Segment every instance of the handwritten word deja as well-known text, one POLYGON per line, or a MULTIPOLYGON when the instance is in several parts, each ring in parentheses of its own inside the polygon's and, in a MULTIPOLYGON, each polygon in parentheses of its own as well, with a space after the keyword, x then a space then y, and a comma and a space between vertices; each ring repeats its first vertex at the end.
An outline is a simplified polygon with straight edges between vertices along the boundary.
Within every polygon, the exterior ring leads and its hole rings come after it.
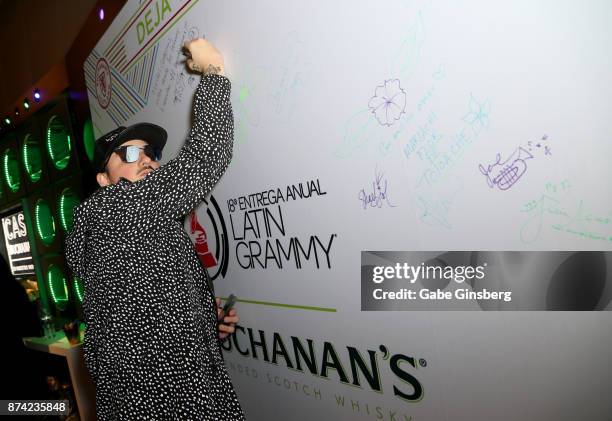
POLYGON ((168 0, 162 0, 161 2, 157 1, 152 5, 148 9, 144 14, 142 19, 137 24, 137 35, 139 46, 144 41, 146 37, 152 33, 159 25, 164 20, 165 14, 171 12, 171 9, 168 0), (154 22, 151 16, 154 9, 156 17, 154 22))
POLYGON ((388 182, 384 176, 384 172, 379 173, 378 170, 375 170, 375 178, 372 182, 372 190, 361 189, 359 193, 358 197, 364 210, 369 207, 376 208, 380 208, 385 204, 391 207, 395 207, 390 201, 389 196, 387 192, 388 182))
POLYGON ((542 143, 548 139, 548 135, 544 135, 541 142, 535 144, 531 141, 528 142, 526 147, 519 146, 508 158, 502 161, 501 155, 497 153, 495 162, 484 167, 481 163, 478 167, 480 171, 486 178, 487 183, 490 188, 497 188, 501 190, 508 190, 524 175, 527 170, 527 160, 535 158, 531 151, 535 148, 544 148, 544 155, 552 155, 550 147, 542 143))

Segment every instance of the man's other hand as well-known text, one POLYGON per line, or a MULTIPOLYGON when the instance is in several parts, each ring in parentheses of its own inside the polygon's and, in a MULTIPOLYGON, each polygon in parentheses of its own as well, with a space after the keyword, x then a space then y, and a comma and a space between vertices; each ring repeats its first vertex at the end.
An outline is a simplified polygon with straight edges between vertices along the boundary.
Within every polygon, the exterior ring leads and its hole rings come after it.
POLYGON ((217 297, 216 299, 217 311, 218 328, 219 332, 219 338, 223 340, 230 335, 235 331, 235 325, 239 322, 239 318, 237 314, 236 309, 232 308, 227 315, 224 315, 222 310, 221 299, 217 297))

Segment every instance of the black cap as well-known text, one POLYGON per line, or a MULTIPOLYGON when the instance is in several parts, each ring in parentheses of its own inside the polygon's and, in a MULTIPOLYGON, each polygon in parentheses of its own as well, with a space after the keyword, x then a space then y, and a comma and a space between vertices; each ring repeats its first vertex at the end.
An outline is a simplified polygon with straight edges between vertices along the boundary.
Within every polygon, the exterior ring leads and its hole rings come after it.
POLYGON ((151 123, 138 123, 128 127, 121 126, 102 136, 95 143, 95 147, 93 163, 95 172, 103 172, 108 159, 114 150, 123 143, 135 139, 140 139, 157 148, 161 151, 164 147, 167 139, 167 134, 166 130, 159 126, 151 123))

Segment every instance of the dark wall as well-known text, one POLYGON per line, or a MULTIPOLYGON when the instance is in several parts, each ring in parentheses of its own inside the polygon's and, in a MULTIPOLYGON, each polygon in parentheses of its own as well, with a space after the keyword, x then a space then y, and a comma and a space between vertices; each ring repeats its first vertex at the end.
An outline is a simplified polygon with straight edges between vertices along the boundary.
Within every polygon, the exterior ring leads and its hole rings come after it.
POLYGON ((0 0, 0 44, 3 49, 0 67, 0 110, 4 111, 55 64, 63 60, 97 1, 93 0, 0 0))

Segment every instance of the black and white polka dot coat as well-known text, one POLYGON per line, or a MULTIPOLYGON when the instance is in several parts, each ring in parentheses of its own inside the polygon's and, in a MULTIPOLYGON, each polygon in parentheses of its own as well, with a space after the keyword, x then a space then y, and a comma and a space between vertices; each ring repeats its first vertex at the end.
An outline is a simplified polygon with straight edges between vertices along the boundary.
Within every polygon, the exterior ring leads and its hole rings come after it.
POLYGON ((96 385, 97 420, 227 420, 244 419, 243 414, 224 364, 219 346, 214 297, 207 283, 208 277, 180 220, 209 193, 225 171, 232 157, 233 127, 229 80, 219 75, 203 76, 196 91, 193 124, 188 140, 175 158, 135 183, 122 179, 116 184, 100 188, 74 210, 74 227, 66 239, 65 254, 70 268, 85 284, 83 305, 86 325, 84 348, 86 365, 96 385))

